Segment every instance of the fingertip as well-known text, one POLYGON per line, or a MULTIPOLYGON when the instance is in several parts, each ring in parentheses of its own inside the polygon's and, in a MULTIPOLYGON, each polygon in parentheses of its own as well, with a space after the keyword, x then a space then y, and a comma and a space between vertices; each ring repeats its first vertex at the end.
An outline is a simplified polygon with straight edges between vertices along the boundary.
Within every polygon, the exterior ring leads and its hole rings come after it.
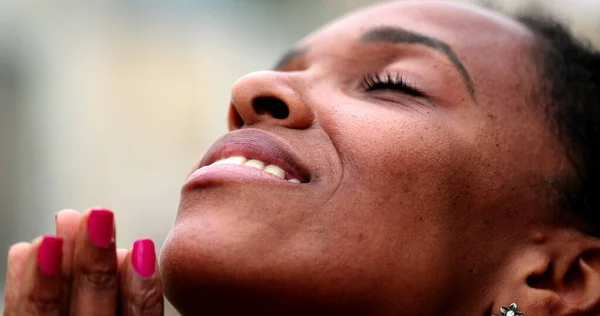
POLYGON ((72 231, 77 228, 79 222, 82 216, 83 215, 75 210, 69 209, 63 209, 55 214, 55 218, 56 232, 62 234, 66 231, 72 231))
POLYGON ((55 213, 55 221, 58 221, 59 219, 66 218, 79 218, 81 215, 81 213, 76 210, 72 209, 63 209, 55 213))
POLYGON ((87 232, 89 240, 97 247, 104 248, 108 248, 115 245, 115 223, 114 212, 105 208, 92 208, 87 215, 87 232))
POLYGON ((128 249, 120 248, 121 249, 117 249, 117 259, 120 267, 124 261, 127 256, 127 255, 129 251, 128 249))
POLYGON ((84 222, 88 222, 89 218, 102 213, 101 217, 105 217, 110 215, 111 214, 114 222, 114 212, 110 209, 104 207, 98 206, 93 206, 84 211, 84 212, 80 213, 80 215, 84 222))
POLYGON ((8 260, 10 261, 11 259, 20 258, 24 258, 27 254, 31 247, 31 243, 25 242, 20 242, 10 246, 8 253, 8 260))
POLYGON ((35 238, 31 241, 30 245, 31 244, 33 246, 39 245, 41 242, 43 238, 43 236, 39 236, 35 238))
POLYGON ((60 237, 49 235, 47 235, 42 237, 40 245, 38 251, 38 262, 41 272, 50 277, 57 275, 61 269, 62 253, 63 239, 60 237))
POLYGON ((4 310, 5 315, 20 315, 16 312, 21 306, 15 302, 19 302, 19 297, 22 292, 24 275, 26 275, 25 268, 31 247, 31 244, 27 242, 20 242, 11 245, 8 251, 5 283, 4 310), (14 313, 6 312, 13 309, 14 313))
POLYGON ((156 271, 156 258, 155 245, 152 240, 147 238, 143 238, 136 241, 133 246, 131 258, 133 267, 137 274, 145 278, 149 278, 155 275, 156 271))
POLYGON ((74 234, 78 227, 82 214, 74 210, 69 209, 65 209, 56 213, 55 216, 56 233, 62 237, 66 237, 68 240, 74 234))
POLYGON ((151 239, 143 238, 135 241, 132 248, 127 252, 126 263, 127 268, 123 276, 121 286, 121 290, 124 294, 121 299, 121 306, 127 307, 123 314, 134 315, 141 315, 143 311, 149 315, 162 315, 164 312, 164 301, 162 283, 157 264, 155 247, 154 243, 151 239))
POLYGON ((112 214, 112 210, 109 209, 105 207, 99 206, 95 206, 91 207, 84 212, 83 215, 89 214, 93 212, 111 212, 112 214))

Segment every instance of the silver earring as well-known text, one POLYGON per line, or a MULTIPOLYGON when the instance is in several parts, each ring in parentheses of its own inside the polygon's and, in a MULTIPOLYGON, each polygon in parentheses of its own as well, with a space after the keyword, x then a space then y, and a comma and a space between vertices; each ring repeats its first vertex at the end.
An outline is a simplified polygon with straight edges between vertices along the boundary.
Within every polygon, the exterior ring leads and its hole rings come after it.
POLYGON ((512 303, 508 308, 503 306, 500 309, 502 313, 503 316, 523 316, 523 313, 518 311, 517 310, 517 305, 516 303, 512 303))

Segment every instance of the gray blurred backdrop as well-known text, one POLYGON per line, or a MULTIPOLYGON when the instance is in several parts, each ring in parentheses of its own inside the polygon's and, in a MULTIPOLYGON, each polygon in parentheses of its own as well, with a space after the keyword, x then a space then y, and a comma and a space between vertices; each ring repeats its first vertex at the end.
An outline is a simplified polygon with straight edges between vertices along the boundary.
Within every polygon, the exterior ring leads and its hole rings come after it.
MULTIPOLYGON (((54 232, 53 214, 62 207, 83 210, 92 206, 103 206, 114 210, 117 218, 118 247, 129 247, 136 238, 151 237, 160 247, 173 219, 178 203, 179 189, 191 165, 226 129, 225 119, 231 84, 244 73, 267 68, 295 42, 324 23, 347 11, 377 1, 361 0, 194 0, 46 1, 0 0, 0 290, 3 283, 7 248, 14 242, 32 239, 40 234, 54 232)), ((568 20, 578 33, 600 45, 600 0, 554 0, 536 2, 568 20)), ((529 6, 535 1, 486 1, 511 9, 529 6)))

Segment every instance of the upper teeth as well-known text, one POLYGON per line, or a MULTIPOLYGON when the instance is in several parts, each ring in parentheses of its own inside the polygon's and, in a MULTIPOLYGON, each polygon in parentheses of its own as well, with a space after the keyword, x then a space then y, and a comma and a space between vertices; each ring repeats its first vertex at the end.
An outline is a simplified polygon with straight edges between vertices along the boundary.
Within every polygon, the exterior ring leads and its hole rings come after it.
MULTIPOLYGON (((275 165, 271 164, 267 165, 262 161, 255 159, 248 159, 242 156, 234 156, 219 160, 211 164, 212 165, 228 164, 243 165, 249 166, 267 172, 276 176, 281 179, 285 179, 286 173, 283 169, 275 165)), ((299 179, 290 179, 289 182, 296 183, 300 183, 299 179)))

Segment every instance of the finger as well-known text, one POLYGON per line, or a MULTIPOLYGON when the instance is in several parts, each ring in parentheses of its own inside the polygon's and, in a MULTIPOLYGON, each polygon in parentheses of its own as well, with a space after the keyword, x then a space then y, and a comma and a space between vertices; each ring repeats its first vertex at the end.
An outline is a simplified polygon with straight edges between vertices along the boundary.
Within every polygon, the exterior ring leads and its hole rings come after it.
POLYGON ((38 239, 28 246, 18 246, 23 247, 13 251, 12 256, 9 260, 10 265, 9 269, 15 269, 16 275, 20 275, 20 279, 14 279, 15 276, 11 276, 10 286, 16 286, 16 290, 7 297, 4 316, 60 316, 61 274, 62 246, 64 240, 55 236, 45 236, 38 239), (26 249, 26 253, 23 260, 21 249, 26 249), (22 264, 22 268, 21 272, 15 264, 22 264))
POLYGON ((123 265, 127 255, 129 251, 126 249, 118 249, 117 252, 117 258, 118 266, 121 267, 123 265))
POLYGON ((90 315, 105 316, 114 316, 117 308, 118 277, 117 261, 115 245, 115 235, 114 216, 111 211, 97 208, 90 211, 82 216, 76 238, 72 269, 73 277, 70 308, 71 316, 86 316, 90 315))
POLYGON ((63 260, 62 271, 64 276, 70 277, 72 270, 72 261, 77 233, 82 215, 78 211, 68 209, 59 211, 55 216, 56 234, 64 240, 63 249, 63 260))
POLYGON ((162 286, 157 264, 154 242, 149 239, 140 239, 134 243, 132 250, 128 253, 121 267, 121 295, 120 297, 121 315, 126 316, 162 316, 164 313, 164 306, 162 286))
POLYGON ((62 283, 61 308, 61 315, 68 315, 70 305, 72 274, 72 269, 73 257, 77 232, 82 215, 78 211, 68 209, 59 211, 55 216, 56 234, 63 239, 62 283))
POLYGON ((15 304, 18 304, 23 277, 25 273, 25 269, 24 269, 28 254, 32 244, 23 242, 22 243, 18 243, 11 246, 8 253, 6 278, 5 289, 5 295, 4 299, 5 305, 5 310, 4 315, 13 315, 15 304))

